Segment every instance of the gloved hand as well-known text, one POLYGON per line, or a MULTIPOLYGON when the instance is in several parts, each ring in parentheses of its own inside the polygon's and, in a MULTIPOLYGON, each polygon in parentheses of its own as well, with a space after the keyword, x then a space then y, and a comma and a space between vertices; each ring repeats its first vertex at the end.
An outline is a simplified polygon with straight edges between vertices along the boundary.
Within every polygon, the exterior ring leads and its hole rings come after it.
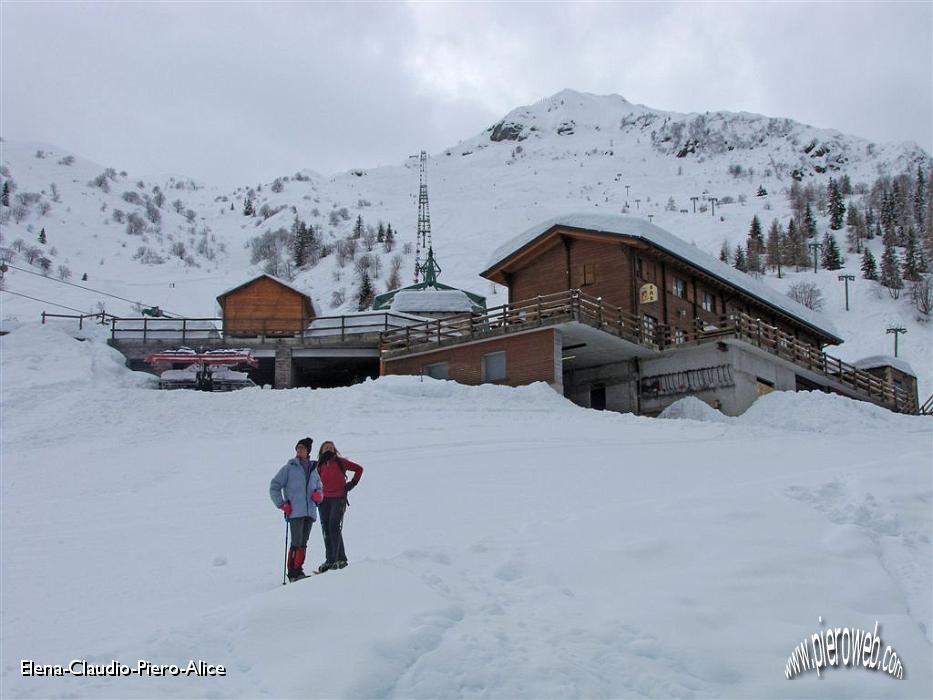
POLYGON ((285 501, 279 508, 284 512, 286 516, 291 515, 292 511, 292 507, 289 501, 285 501))
POLYGON ((323 501, 323 495, 322 491, 316 490, 311 493, 311 499, 314 503, 319 504, 323 501))
POLYGON ((356 481, 351 481, 346 484, 346 492, 348 492, 352 490, 356 486, 358 482, 356 481))

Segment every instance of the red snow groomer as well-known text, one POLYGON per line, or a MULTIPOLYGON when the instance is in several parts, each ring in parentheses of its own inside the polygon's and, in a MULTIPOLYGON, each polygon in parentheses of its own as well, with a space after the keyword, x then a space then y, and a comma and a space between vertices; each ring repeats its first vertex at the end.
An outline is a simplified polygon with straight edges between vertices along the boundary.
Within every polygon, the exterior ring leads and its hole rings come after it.
POLYGON ((256 386, 245 371, 236 371, 232 369, 239 366, 258 367, 258 362, 251 354, 249 349, 235 350, 222 349, 198 352, 190 348, 183 347, 176 350, 163 351, 149 355, 145 358, 145 362, 157 370, 161 370, 159 376, 159 389, 193 389, 205 391, 227 391, 256 386), (174 368, 178 365, 184 365, 184 368, 174 368))

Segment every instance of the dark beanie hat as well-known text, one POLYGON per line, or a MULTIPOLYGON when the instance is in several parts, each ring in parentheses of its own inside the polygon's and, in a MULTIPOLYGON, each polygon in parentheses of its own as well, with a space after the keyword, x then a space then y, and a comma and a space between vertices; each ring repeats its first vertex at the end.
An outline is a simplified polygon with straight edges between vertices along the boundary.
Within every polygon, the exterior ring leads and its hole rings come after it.
POLYGON ((305 446, 308 451, 309 455, 310 455, 312 448, 313 444, 313 440, 309 437, 305 437, 296 443, 296 448, 300 445, 305 446))

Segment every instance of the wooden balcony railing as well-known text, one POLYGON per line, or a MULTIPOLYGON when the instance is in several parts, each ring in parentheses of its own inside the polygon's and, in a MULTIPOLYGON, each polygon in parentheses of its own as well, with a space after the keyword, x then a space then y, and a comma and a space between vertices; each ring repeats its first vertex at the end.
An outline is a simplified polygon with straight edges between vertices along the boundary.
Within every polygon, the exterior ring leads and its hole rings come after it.
POLYGON ((738 338, 795 364, 834 380, 869 399, 905 413, 918 413, 918 407, 913 396, 878 377, 830 355, 776 327, 742 313, 719 317, 714 320, 698 319, 678 325, 666 325, 637 317, 621 308, 574 289, 490 308, 483 314, 467 313, 388 330, 382 333, 381 348, 388 355, 399 355, 439 347, 571 321, 583 323, 658 352, 729 337, 738 338))
POLYGON ((225 320, 221 318, 165 318, 159 317, 123 318, 111 317, 111 343, 148 343, 156 341, 167 343, 207 345, 247 338, 293 338, 301 340, 316 338, 343 342, 361 334, 378 335, 404 324, 413 324, 412 319, 388 312, 375 312, 370 314, 318 317, 311 319, 233 318, 225 320))

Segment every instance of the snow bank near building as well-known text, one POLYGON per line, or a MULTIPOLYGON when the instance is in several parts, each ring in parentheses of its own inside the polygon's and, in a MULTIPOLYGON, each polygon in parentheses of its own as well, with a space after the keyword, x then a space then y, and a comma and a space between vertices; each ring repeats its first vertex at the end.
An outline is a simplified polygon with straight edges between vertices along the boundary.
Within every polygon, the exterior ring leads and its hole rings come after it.
POLYGON ((696 397, 689 396, 675 402, 669 406, 660 414, 658 418, 667 419, 690 420, 718 423, 729 423, 732 419, 696 397))
POLYGON ((79 340, 70 332, 55 324, 22 323, 5 336, 0 336, 0 351, 3 355, 2 374, 4 392, 11 390, 32 390, 50 387, 120 387, 139 386, 153 379, 147 373, 132 372, 125 367, 125 357, 106 344, 104 337, 91 329, 79 340))
POLYGON ((900 415, 870 403, 854 400, 843 396, 816 391, 800 392, 776 392, 761 397, 743 414, 736 419, 740 425, 768 426, 776 429, 793 431, 842 434, 866 430, 893 430, 930 428, 929 417, 900 415))

